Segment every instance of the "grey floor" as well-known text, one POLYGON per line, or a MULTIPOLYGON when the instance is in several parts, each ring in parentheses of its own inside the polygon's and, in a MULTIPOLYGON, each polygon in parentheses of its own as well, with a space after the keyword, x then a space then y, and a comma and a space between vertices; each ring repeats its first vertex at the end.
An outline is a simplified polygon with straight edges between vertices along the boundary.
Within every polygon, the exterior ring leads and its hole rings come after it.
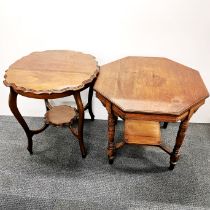
MULTIPOLYGON (((46 131, 34 137, 34 155, 30 156, 26 149, 26 136, 19 124, 18 125, 13 117, 0 116, 0 209, 85 209, 210 209, 210 124, 191 124, 188 130, 185 143, 182 148, 182 155, 174 171, 168 171, 169 161, 169 156, 158 148, 148 147, 125 146, 124 148, 118 151, 117 156, 113 165, 108 164, 105 150, 107 143, 107 122, 102 120, 86 121, 84 131, 84 138, 88 153, 86 159, 82 159, 80 153, 78 143, 70 132, 65 128, 49 127, 46 131)), ((169 124, 168 130, 162 130, 162 137, 169 145, 173 145, 177 130, 177 124, 169 124)), ((29 125, 33 128, 38 128, 42 122, 42 118, 26 118, 29 125)), ((122 139, 122 123, 119 123, 117 128, 116 139, 122 139)))

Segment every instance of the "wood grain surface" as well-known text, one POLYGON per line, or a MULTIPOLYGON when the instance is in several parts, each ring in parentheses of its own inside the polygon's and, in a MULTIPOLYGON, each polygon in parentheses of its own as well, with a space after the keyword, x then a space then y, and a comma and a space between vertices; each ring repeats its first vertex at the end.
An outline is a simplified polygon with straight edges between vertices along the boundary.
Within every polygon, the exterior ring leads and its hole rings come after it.
POLYGON ((176 62, 165 58, 151 57, 135 57, 133 56, 124 58, 102 66, 98 77, 94 87, 95 90, 121 109, 126 112, 137 113, 145 113, 179 115, 183 113, 191 107, 207 98, 209 94, 198 71, 192 69, 176 62))
POLYGON ((88 83, 92 82, 92 80, 96 77, 98 72, 98 68, 97 63, 94 57, 90 55, 72 51, 62 50, 47 50, 49 51, 38 52, 34 52, 29 55, 24 57, 17 61, 9 67, 5 74, 5 78, 4 85, 12 87, 16 90, 19 90, 27 92, 31 92, 36 94, 51 93, 60 93, 71 90, 78 90, 84 87, 88 83))
POLYGON ((150 121, 135 120, 131 119, 126 119, 125 121, 124 138, 125 142, 130 144, 134 144, 153 145, 160 145, 161 141, 160 138, 160 125, 158 122, 150 121))
POLYGON ((49 124, 51 124, 57 126, 61 126, 66 124, 70 124, 75 118, 76 120, 77 115, 76 110, 73 108, 69 106, 65 105, 61 105, 59 106, 55 106, 50 109, 50 110, 46 112, 45 117, 45 121, 49 124))

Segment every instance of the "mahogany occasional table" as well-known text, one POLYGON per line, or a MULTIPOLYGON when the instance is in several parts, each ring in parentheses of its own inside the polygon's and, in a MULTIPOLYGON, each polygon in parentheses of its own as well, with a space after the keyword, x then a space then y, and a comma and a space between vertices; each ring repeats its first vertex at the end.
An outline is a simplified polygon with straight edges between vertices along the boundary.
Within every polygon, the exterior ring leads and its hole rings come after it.
POLYGON ((86 153, 83 141, 84 110, 88 109, 92 120, 95 118, 92 112, 92 105, 93 85, 98 73, 98 68, 96 60, 93 56, 78 52, 61 50, 48 50, 50 51, 38 52, 34 52, 29 55, 22 58, 11 65, 5 74, 4 84, 10 88, 9 102, 9 106, 12 112, 25 131, 28 139, 28 151, 32 154, 32 136, 45 130, 48 126, 50 124, 57 126, 63 125, 67 125, 79 141, 82 157, 86 157, 86 153), (38 99, 44 99, 45 101, 47 112, 45 115, 45 124, 40 130, 30 130, 24 119, 17 108, 17 95, 19 94, 26 97, 38 99), (69 96, 71 95, 75 96, 74 97, 77 105, 77 109, 64 105, 52 107, 48 100, 49 99, 54 99, 69 96), (80 96, 80 92, 89 87, 88 104, 84 107, 80 96), (78 119, 78 129, 72 126, 73 122, 78 119))
POLYGON ((185 135, 190 119, 194 113, 205 101, 209 94, 198 72, 192 69, 168 59, 164 58, 148 57, 126 57, 105 65, 101 67, 100 73, 94 87, 96 91, 96 95, 106 108, 108 113, 108 146, 107 151, 110 165, 112 165, 116 151, 125 144, 149 145, 158 146, 170 155, 170 165, 169 169, 173 169, 180 156, 179 151, 184 139, 185 135), (176 122, 181 121, 173 150, 164 145, 161 139, 159 122, 176 122), (124 138, 122 142, 115 144, 114 140, 115 126, 118 116, 124 120, 124 138))

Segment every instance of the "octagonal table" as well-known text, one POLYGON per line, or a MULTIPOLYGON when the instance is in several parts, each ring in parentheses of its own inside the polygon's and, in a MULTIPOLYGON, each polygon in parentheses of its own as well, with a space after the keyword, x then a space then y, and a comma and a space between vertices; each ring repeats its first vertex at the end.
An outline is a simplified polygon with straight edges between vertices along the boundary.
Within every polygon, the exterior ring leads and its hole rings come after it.
POLYGON ((38 52, 34 52, 22 58, 11 65, 5 74, 4 84, 10 88, 9 105, 12 112, 25 131, 28 139, 28 151, 32 154, 32 136, 39 133, 47 128, 49 124, 56 126, 62 126, 67 125, 79 141, 82 157, 86 157, 86 153, 83 141, 84 110, 88 109, 92 120, 95 119, 92 110, 92 105, 93 85, 98 73, 98 66, 94 56, 78 52, 65 50, 47 50, 49 51, 38 52), (38 99, 44 99, 45 101, 47 111, 45 115, 45 124, 40 130, 31 130, 26 123, 18 109, 17 104, 17 95, 19 94, 26 97, 38 99), (71 95, 75 96, 74 97, 77 105, 77 109, 72 107, 63 105, 54 107, 49 103, 48 99, 54 99, 69 96, 71 95), (80 94, 85 88, 89 88, 88 102, 84 108, 80 94), (78 120, 78 124, 77 128, 71 124, 76 120, 78 120))
POLYGON ((157 146, 161 148, 170 155, 170 165, 169 169, 173 169, 180 156, 179 152, 185 136, 186 131, 188 127, 189 121, 193 114, 205 101, 209 94, 198 71, 192 69, 183 65, 166 58, 150 57, 134 57, 130 56, 107 64, 101 67, 100 74, 94 86, 96 95, 106 108, 108 113, 108 146, 107 151, 110 165, 113 162, 116 150, 126 144, 150 145, 157 146), (161 139, 160 130, 160 122, 176 122, 181 121, 173 150, 164 145, 161 139), (122 142, 115 144, 114 139, 115 127, 118 116, 124 120, 124 138, 122 142))

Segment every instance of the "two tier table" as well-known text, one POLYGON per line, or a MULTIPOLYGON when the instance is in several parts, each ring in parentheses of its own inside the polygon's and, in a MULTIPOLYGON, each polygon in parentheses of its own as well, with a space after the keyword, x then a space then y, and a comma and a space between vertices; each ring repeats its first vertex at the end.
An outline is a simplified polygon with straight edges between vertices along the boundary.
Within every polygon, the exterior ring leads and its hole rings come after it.
POLYGON ((183 142, 190 119, 199 107, 203 105, 209 94, 200 76, 199 72, 183 65, 166 58, 150 57, 137 57, 131 56, 106 64, 101 67, 99 76, 94 86, 96 95, 106 108, 108 113, 108 146, 107 150, 109 163, 112 164, 117 150, 125 144, 150 145, 159 147, 170 155, 170 165, 169 169, 173 169, 180 156, 180 148, 183 142), (180 120, 180 124, 174 148, 172 150, 165 145, 161 139, 160 122, 176 122, 180 120), (124 120, 124 138, 122 142, 116 144, 114 140, 115 128, 118 116, 124 120))
POLYGON ((84 110, 88 109, 92 120, 95 119, 92 110, 92 105, 93 85, 98 73, 98 66, 94 56, 73 51, 61 50, 48 50, 50 51, 34 52, 22 58, 11 65, 5 74, 4 84, 8 87, 10 87, 9 106, 12 112, 26 133, 28 140, 28 151, 32 154, 32 136, 45 130, 48 126, 50 124, 57 126, 63 125, 67 125, 77 138, 79 142, 82 157, 86 157, 86 153, 83 141, 84 110), (17 107, 17 95, 19 94, 26 97, 38 99, 44 99, 47 111, 45 115, 45 124, 40 130, 31 130, 20 113, 17 107), (48 99, 54 99, 68 96, 73 95, 77 104, 77 108, 64 105, 54 107, 49 103, 48 99), (80 96, 80 92, 89 87, 88 103, 84 106, 80 96), (77 127, 71 125, 74 123, 77 127))

